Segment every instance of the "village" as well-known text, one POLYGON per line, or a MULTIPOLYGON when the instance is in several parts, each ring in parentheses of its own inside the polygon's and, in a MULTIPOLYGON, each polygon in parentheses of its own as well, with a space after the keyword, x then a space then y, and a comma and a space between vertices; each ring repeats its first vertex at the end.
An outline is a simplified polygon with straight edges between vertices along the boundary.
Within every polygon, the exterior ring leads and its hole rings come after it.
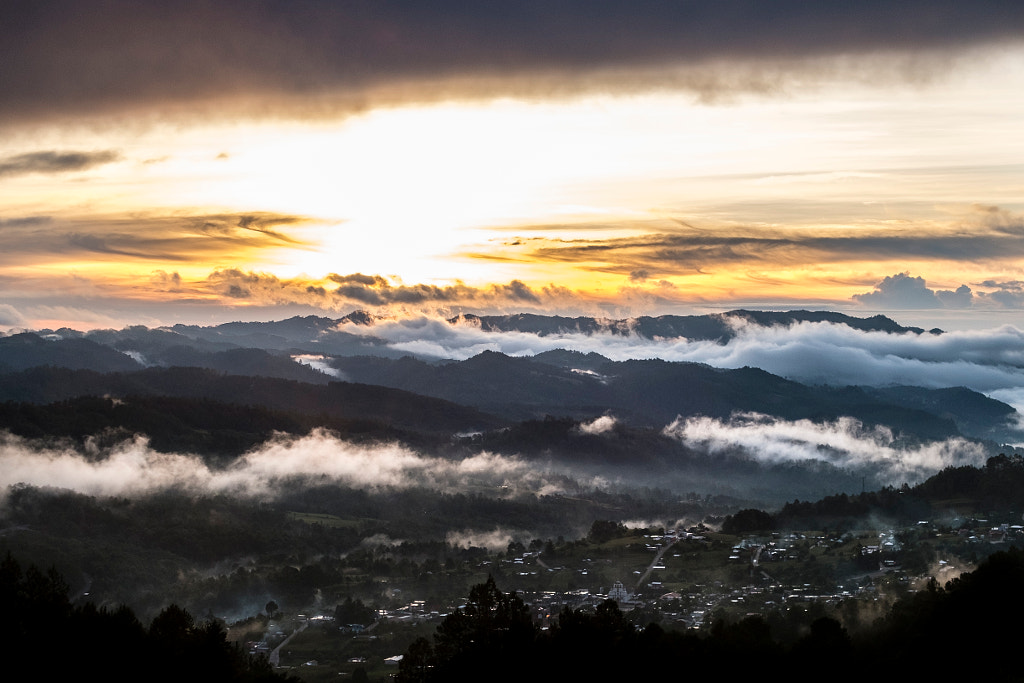
MULTIPOLYGON (((921 521, 904 528, 865 529, 837 534, 785 532, 731 536, 700 526, 630 535, 588 548, 585 554, 557 552, 554 558, 539 548, 511 554, 500 553, 475 568, 499 578, 502 592, 513 592, 525 603, 540 629, 550 628, 564 609, 590 611, 610 599, 638 629, 654 622, 666 629, 705 631, 717 620, 736 621, 753 615, 777 623, 801 624, 825 614, 852 616, 857 609, 871 615, 901 596, 924 588, 932 577, 941 585, 974 566, 978 560, 1001 548, 1024 543, 1024 526, 977 519, 940 523, 921 521)), ((360 667, 395 667, 408 643, 417 636, 429 638, 436 627, 463 602, 437 603, 390 583, 391 605, 377 609, 372 624, 337 624, 330 613, 302 615, 292 629, 306 631, 289 640, 287 651, 274 660, 285 666, 296 666, 304 680, 317 680, 317 669, 350 670, 360 667), (339 662, 312 633, 325 629, 332 631, 345 661, 339 662), (314 638, 315 648, 302 645, 305 638, 314 638)), ((287 636, 277 627, 274 639, 254 651, 271 652, 287 636)))

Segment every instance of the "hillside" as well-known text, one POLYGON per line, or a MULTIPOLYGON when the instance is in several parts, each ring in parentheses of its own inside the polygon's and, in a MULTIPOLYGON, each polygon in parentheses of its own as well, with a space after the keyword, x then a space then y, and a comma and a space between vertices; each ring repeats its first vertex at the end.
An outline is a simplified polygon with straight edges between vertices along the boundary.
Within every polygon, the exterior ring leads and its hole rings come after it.
POLYGON ((308 416, 324 416, 325 420, 366 420, 415 431, 452 433, 461 431, 491 428, 504 424, 503 420, 474 409, 392 388, 342 382, 310 383, 269 377, 230 375, 206 368, 150 368, 133 372, 109 373, 48 367, 41 367, 0 376, 0 400, 40 404, 59 402, 85 396, 111 397, 125 399, 135 396, 152 397, 160 396, 210 400, 225 404, 257 406, 274 411, 298 413, 308 416))
POLYGON ((550 352, 537 357, 514 357, 489 351, 462 362, 430 363, 408 357, 397 360, 369 357, 334 357, 330 364, 352 381, 393 387, 470 406, 517 421, 553 415, 585 419, 607 413, 635 426, 662 427, 680 416, 701 415, 726 419, 734 413, 759 413, 787 419, 834 420, 842 416, 854 417, 868 425, 884 425, 916 439, 941 439, 956 435, 1000 440, 1015 412, 1012 407, 969 390, 893 389, 812 386, 791 381, 754 368, 727 370, 700 364, 655 360, 609 361, 598 356, 550 352))

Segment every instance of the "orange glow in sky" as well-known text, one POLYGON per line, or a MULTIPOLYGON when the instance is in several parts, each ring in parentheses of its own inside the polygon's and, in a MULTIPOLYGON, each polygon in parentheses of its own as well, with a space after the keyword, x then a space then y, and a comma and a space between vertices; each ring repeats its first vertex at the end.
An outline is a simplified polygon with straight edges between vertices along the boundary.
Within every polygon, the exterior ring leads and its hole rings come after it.
POLYGON ((222 109, 200 88, 194 110, 152 93, 134 102, 111 99, 85 103, 112 113, 87 117, 0 115, 0 254, 5 324, 58 319, 55 306, 98 312, 106 302, 122 313, 95 313, 104 322, 146 310, 153 320, 180 320, 184 312, 160 313, 161 304, 221 305, 225 316, 239 307, 337 312, 366 307, 392 310, 614 312, 627 316, 755 305, 831 307, 871 312, 936 307, 1009 318, 1024 305, 1024 138, 1024 42, 1001 39, 955 55, 922 51, 923 70, 881 68, 887 52, 837 53, 832 70, 784 63, 756 85, 728 87, 710 97, 698 75, 744 74, 724 58, 656 69, 645 63, 578 77, 538 68, 536 78, 497 71, 475 79, 457 74, 368 88, 357 105, 327 105, 327 95, 265 94, 272 82, 241 85, 222 109), (274 97, 304 104, 273 110, 274 97))

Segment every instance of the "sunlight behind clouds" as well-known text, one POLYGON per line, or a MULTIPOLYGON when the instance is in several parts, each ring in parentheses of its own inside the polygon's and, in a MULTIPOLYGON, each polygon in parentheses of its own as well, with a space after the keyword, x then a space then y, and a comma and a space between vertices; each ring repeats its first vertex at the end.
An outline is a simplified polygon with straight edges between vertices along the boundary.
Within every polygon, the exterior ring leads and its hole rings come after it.
MULTIPOLYGON (((499 227, 504 236, 522 226, 554 238, 588 229, 597 222, 616 227, 597 236, 636 234, 638 221, 677 216, 711 230, 728 223, 761 226, 803 226, 817 230, 883 225, 888 221, 932 221, 942 216, 937 204, 976 199, 978 189, 964 171, 982 157, 996 174, 1000 164, 1016 163, 1020 150, 1010 134, 1014 117, 994 114, 983 129, 975 125, 983 94, 974 80, 935 91, 926 86, 901 92, 847 85, 790 97, 749 96, 725 105, 699 104, 688 94, 661 92, 617 96, 601 95, 545 101, 456 102, 375 110, 333 123, 266 122, 218 131, 186 131, 166 160, 124 186, 121 194, 129 201, 137 191, 141 203, 270 211, 318 217, 320 226, 302 236, 316 247, 305 251, 270 249, 250 265, 288 276, 362 271, 394 274, 408 281, 461 278, 482 281, 491 270, 452 255, 490 243, 499 227), (937 105, 946 113, 926 126, 912 124, 937 105)), ((987 199, 1007 206, 1017 201, 1011 186, 990 186, 987 199)), ((552 271, 527 261, 521 268, 550 276, 552 271)), ((1005 100, 1005 88, 986 97, 1005 100)), ((1020 109, 1016 107, 992 107, 996 112, 1020 109)))
POLYGON ((212 118, 122 127, 51 129, 31 146, 13 139, 0 144, 0 222, 8 231, 3 248, 14 290, 42 292, 26 283, 74 271, 100 290, 135 298, 156 296, 123 283, 147 280, 154 271, 181 273, 192 296, 213 302, 218 294, 196 289, 213 272, 233 271, 269 274, 319 287, 330 274, 368 274, 407 284, 488 286, 518 280, 534 288, 554 285, 574 290, 579 299, 638 310, 655 305, 790 301, 842 307, 892 273, 909 272, 947 289, 1020 279, 1016 234, 972 219, 979 204, 1014 219, 1024 211, 1020 183, 1024 153, 1018 114, 1024 107, 1024 50, 991 51, 942 77, 896 83, 823 78, 777 91, 735 93, 725 100, 703 101, 689 91, 663 88, 577 93, 541 98, 506 97, 408 102, 316 119, 256 116, 231 122, 212 118), (969 233, 986 236, 969 254, 948 238, 969 233), (254 231, 247 216, 269 217, 254 231))

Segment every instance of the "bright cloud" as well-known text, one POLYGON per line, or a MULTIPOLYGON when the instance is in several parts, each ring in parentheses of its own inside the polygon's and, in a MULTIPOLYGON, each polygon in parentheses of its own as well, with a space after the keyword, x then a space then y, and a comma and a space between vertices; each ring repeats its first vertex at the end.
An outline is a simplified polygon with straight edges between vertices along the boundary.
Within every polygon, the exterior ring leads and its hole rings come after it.
POLYGON ((423 487, 443 491, 485 491, 499 496, 526 493, 548 494, 562 490, 566 475, 525 461, 483 452, 461 460, 451 460, 425 455, 395 444, 363 446, 343 441, 320 430, 305 437, 272 439, 223 468, 211 468, 195 455, 155 452, 144 438, 126 441, 110 449, 91 448, 85 455, 75 449, 46 447, 7 434, 0 437, 0 489, 21 483, 37 486, 65 488, 92 495, 115 496, 143 495, 169 489, 273 498, 282 483, 306 479, 326 480, 345 486, 370 490, 423 487))
POLYGON ((763 415, 743 414, 726 421, 703 417, 679 419, 664 429, 665 433, 692 447, 705 449, 711 454, 740 451, 759 461, 769 463, 823 461, 842 468, 867 467, 877 468, 891 481, 919 481, 948 466, 981 465, 988 454, 979 444, 959 438, 919 445, 901 445, 889 429, 880 427, 869 430, 856 420, 846 417, 830 423, 815 423, 808 420, 787 421, 763 415))

